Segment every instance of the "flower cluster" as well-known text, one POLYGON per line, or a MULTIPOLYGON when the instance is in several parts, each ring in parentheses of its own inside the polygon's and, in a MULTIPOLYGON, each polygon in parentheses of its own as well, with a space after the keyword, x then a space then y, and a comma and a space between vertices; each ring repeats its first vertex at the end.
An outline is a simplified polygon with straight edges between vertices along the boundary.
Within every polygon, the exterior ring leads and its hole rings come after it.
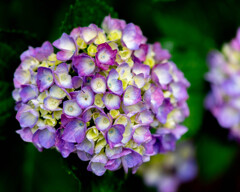
POLYGON ((233 39, 230 43, 223 46, 222 52, 214 51, 210 52, 208 56, 208 62, 210 70, 206 75, 206 79, 210 82, 211 86, 211 92, 207 96, 205 101, 205 105, 212 113, 217 119, 220 125, 225 128, 230 128, 230 135, 240 140, 240 27, 237 32, 237 37, 233 39))
POLYGON ((153 157, 150 162, 147 163, 140 167, 138 173, 143 176, 144 182, 145 180, 146 185, 156 187, 159 192, 174 192, 178 191, 178 187, 183 183, 188 182, 195 178, 197 174, 198 170, 197 163, 195 157, 195 153, 193 145, 190 141, 185 141, 178 144, 175 152, 171 152, 165 155, 160 154, 153 157))
POLYGON ((31 47, 21 55, 21 63, 15 72, 14 77, 15 90, 13 92, 13 97, 16 101, 17 119, 22 127, 17 132, 24 141, 32 142, 40 151, 44 148, 56 148, 65 158, 71 153, 76 153, 82 161, 89 161, 88 170, 100 176, 107 170, 113 171, 123 167, 126 173, 130 167, 134 173, 141 164, 149 160, 150 156, 168 151, 174 150, 176 142, 188 129, 179 124, 190 114, 186 102, 188 95, 186 90, 189 85, 183 74, 174 63, 168 60, 171 56, 167 50, 162 49, 160 43, 147 44, 140 28, 132 23, 127 24, 124 20, 114 19, 107 15, 102 24, 102 29, 93 24, 86 27, 78 27, 73 29, 70 35, 63 33, 61 37, 52 43, 46 41, 41 47, 35 48, 31 47), (53 46, 60 50, 55 55, 53 46))

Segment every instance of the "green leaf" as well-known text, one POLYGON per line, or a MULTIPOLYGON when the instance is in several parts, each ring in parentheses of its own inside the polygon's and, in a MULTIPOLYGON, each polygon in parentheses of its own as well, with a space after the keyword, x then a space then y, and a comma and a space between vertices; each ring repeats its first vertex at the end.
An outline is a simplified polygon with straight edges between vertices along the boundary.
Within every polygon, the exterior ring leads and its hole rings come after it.
POLYGON ((104 17, 110 14, 111 14, 112 17, 117 17, 117 14, 109 4, 109 1, 105 0, 76 0, 75 4, 70 6, 69 10, 66 14, 65 18, 60 28, 60 33, 70 33, 72 29, 77 27, 79 26, 83 27, 93 23, 99 26, 100 26, 102 21, 104 17))
POLYGON ((232 162, 236 155, 237 149, 238 151, 237 146, 224 142, 221 142, 213 138, 206 135, 204 135, 198 140, 197 145, 197 155, 199 167, 200 177, 206 181, 210 181, 219 177, 230 167, 232 162))

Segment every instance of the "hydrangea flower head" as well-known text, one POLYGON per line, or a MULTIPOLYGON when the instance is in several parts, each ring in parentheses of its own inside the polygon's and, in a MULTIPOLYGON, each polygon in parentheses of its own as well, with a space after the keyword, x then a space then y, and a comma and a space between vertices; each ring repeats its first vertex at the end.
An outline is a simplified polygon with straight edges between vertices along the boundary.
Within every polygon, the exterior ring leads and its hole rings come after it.
POLYGON ((123 167, 126 173, 130 167, 134 173, 143 162, 149 161, 150 157, 156 154, 174 150, 176 142, 188 129, 180 124, 189 114, 188 107, 186 103, 188 96, 186 90, 189 84, 175 64, 169 60, 171 56, 167 50, 162 49, 160 43, 147 44, 140 28, 132 23, 128 24, 124 21, 106 16, 103 22, 102 29, 94 24, 84 27, 77 27, 69 34, 63 33, 61 37, 52 43, 46 42, 39 48, 30 48, 21 55, 21 63, 15 72, 14 77, 15 90, 13 92, 13 97, 16 101, 17 119, 22 127, 17 132, 24 141, 31 142, 41 151, 45 148, 56 148, 64 158, 75 152, 82 161, 90 161, 87 169, 99 176, 104 174, 106 170, 117 170, 123 167), (53 53, 53 46, 59 49, 57 53, 53 53))
POLYGON ((205 101, 205 105, 207 109, 209 109, 216 118, 221 126, 224 128, 230 129, 230 135, 240 141, 240 86, 240 27, 237 32, 237 36, 229 43, 224 45, 221 52, 217 51, 213 51, 209 53, 208 58, 208 62, 210 70, 206 75, 206 79, 210 82, 211 86, 211 91, 207 96, 205 101))

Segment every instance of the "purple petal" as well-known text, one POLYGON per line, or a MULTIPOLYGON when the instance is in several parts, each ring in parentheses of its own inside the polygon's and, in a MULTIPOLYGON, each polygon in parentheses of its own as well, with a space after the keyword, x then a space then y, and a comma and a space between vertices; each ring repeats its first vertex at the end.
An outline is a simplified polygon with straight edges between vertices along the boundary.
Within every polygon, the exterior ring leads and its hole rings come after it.
POLYGON ((36 98, 38 94, 38 90, 36 86, 34 85, 22 85, 22 88, 20 92, 20 97, 21 97, 23 102, 25 103, 32 99, 36 98))
POLYGON ((51 86, 52 86, 53 82, 53 77, 52 70, 48 68, 44 67, 39 67, 37 73, 37 85, 40 92, 42 92, 47 89, 51 86))
POLYGON ((164 96, 162 90, 158 87, 154 85, 150 85, 152 86, 145 92, 143 98, 144 96, 144 101, 146 102, 147 106, 153 110, 153 112, 157 111, 160 106, 162 105, 164 98, 164 96))
POLYGON ((122 95, 123 91, 122 81, 120 80, 118 80, 119 74, 118 76, 118 72, 114 69, 111 69, 107 78, 107 83, 108 89, 112 92, 117 95, 122 95))
POLYGON ((141 44, 139 48, 140 49, 135 50, 133 54, 134 54, 134 56, 138 58, 141 62, 145 61, 148 51, 149 47, 147 44, 141 44))
POLYGON ((69 36, 65 33, 63 33, 61 37, 57 40, 53 42, 53 45, 57 48, 63 51, 58 52, 57 55, 57 59, 63 61, 65 61, 71 59, 71 58, 75 52, 76 48, 75 42, 74 42, 73 38, 69 36))
POLYGON ((95 62, 93 58, 84 53, 81 54, 77 56, 73 57, 73 61, 72 62, 73 66, 77 69, 78 73, 78 75, 82 77, 83 76, 88 76, 92 74, 93 74, 93 73, 95 69, 95 62))
POLYGON ((27 127, 28 128, 24 128, 16 131, 21 137, 23 141, 28 142, 32 142, 33 133, 32 133, 31 129, 27 127))
POLYGON ((156 113, 156 117, 159 121, 160 122, 163 124, 165 124, 167 119, 167 115, 173 110, 173 108, 172 104, 171 104, 169 99, 165 99, 162 104, 157 110, 156 113))
POLYGON ((48 127, 42 130, 37 130, 39 131, 38 138, 39 144, 43 147, 47 149, 48 149, 54 146, 55 142, 55 129, 50 127, 48 127))
POLYGON ((127 174, 128 168, 132 168, 142 163, 142 156, 136 152, 134 151, 131 152, 131 153, 127 155, 122 157, 122 163, 125 171, 127 174))
POLYGON ((169 65, 168 63, 164 63, 162 64, 158 64, 153 67, 152 72, 152 80, 160 85, 166 85, 172 81, 172 77, 169 71, 169 65))
POLYGON ((185 101, 188 97, 187 91, 185 86, 180 82, 175 82, 177 83, 173 83, 170 85, 170 89, 172 90, 173 95, 176 99, 178 102, 185 101))
POLYGON ((103 21, 102 26, 102 27, 104 30, 105 31, 108 33, 112 31, 113 30, 120 30, 120 31, 124 29, 126 25, 126 22, 123 20, 111 18, 110 14, 109 16, 106 16, 103 21))
POLYGON ((91 155, 95 154, 94 153, 94 141, 89 140, 86 138, 85 140, 76 146, 77 150, 83 151, 91 155))
POLYGON ((64 101, 63 104, 63 112, 66 116, 73 117, 78 117, 82 112, 82 110, 79 105, 78 105, 76 100, 66 100, 68 101, 64 101))
POLYGON ((223 107, 219 110, 219 111, 217 115, 217 120, 218 118, 219 123, 222 127, 229 128, 234 126, 235 125, 239 124, 240 120, 240 118, 238 110, 235 109, 229 106, 225 106, 223 107))
POLYGON ((82 78, 78 76, 74 76, 73 78, 72 76, 72 84, 74 89, 77 89, 81 87, 83 83, 83 82, 82 78))
POLYGON ((105 150, 106 156, 110 159, 114 158, 112 157, 116 158, 116 155, 120 155, 121 152, 122 154, 122 147, 117 147, 111 148, 108 146, 106 146, 105 150))
POLYGON ((62 139, 68 142, 71 142, 76 143, 74 142, 80 143, 84 140, 85 136, 86 129, 86 125, 83 121, 76 119, 74 119, 68 123, 65 128, 63 132, 62 139))
POLYGON ((145 126, 141 126, 137 128, 136 128, 133 135, 133 140, 138 144, 146 143, 150 141, 152 138, 151 133, 149 129, 149 127, 145 126))
POLYGON ((123 96, 123 103, 125 106, 134 105, 139 102, 140 102, 142 98, 141 97, 141 89, 138 88, 134 86, 130 85, 126 88, 126 89, 123 96))
POLYGON ((108 116, 106 115, 100 114, 100 116, 95 119, 96 128, 100 131, 105 131, 110 128, 110 127, 112 124, 112 123, 108 116))
POLYGON ((105 43, 98 45, 97 50, 96 57, 95 55, 96 61, 97 66, 101 69, 106 70, 108 69, 108 65, 114 65, 115 63, 116 56, 117 52, 117 50, 112 50, 112 48, 107 44, 109 43, 105 43))
POLYGON ((85 87, 84 86, 78 94, 76 98, 77 102, 82 109, 84 109, 92 105, 93 105, 94 101, 94 94, 90 87, 88 86, 85 87))
POLYGON ((27 127, 33 128, 37 122, 39 117, 39 113, 31 108, 30 106, 26 105, 22 105, 22 106, 18 111, 16 117, 17 120, 19 121, 20 125, 22 128, 27 127))
POLYGON ((136 114, 145 110, 146 110, 146 105, 142 102, 140 102, 134 105, 131 105, 127 106, 123 105, 122 108, 125 114, 127 114, 128 117, 130 117, 136 114))
POLYGON ((158 42, 157 42, 153 44, 153 50, 155 54, 154 58, 157 62, 161 62, 161 61, 170 59, 171 57, 170 52, 169 54, 168 50, 162 49, 161 44, 158 42))
POLYGON ((88 161, 91 160, 92 157, 93 156, 85 152, 81 151, 77 151, 77 154, 80 160, 84 161, 88 161))
POLYGON ((153 121, 154 117, 153 113, 149 110, 145 110, 141 112, 136 116, 136 120, 135 121, 140 124, 151 124, 153 121))
POLYGON ((30 71, 22 70, 21 68, 17 68, 14 74, 14 84, 15 88, 20 88, 22 84, 23 85, 27 84, 29 83, 31 79, 31 75, 30 71))
POLYGON ((144 74, 144 78, 147 78, 150 74, 150 67, 147 65, 140 63, 135 63, 133 67, 132 72, 136 75, 140 74, 144 74))
POLYGON ((110 160, 106 163, 105 168, 109 170, 114 171, 119 169, 121 165, 121 159, 113 159, 115 160, 110 160))
POLYGON ((92 90, 96 93, 105 93, 106 91, 106 78, 104 76, 97 74, 91 81, 91 86, 92 90))
POLYGON ((142 35, 142 32, 140 28, 132 23, 128 23, 130 24, 127 24, 123 31, 122 41, 126 46, 128 48, 131 50, 138 50, 140 45, 145 43, 146 42, 146 38, 142 35))
POLYGON ((87 43, 91 43, 97 36, 98 32, 98 27, 96 25, 92 24, 90 24, 89 27, 82 27, 81 30, 81 36, 83 40, 87 43))
POLYGON ((107 135, 107 141, 111 149, 112 148, 116 146, 120 146, 118 145, 121 144, 121 140, 123 139, 123 135, 125 128, 123 125, 118 124, 119 125, 117 125, 112 126, 112 128, 108 130, 107 135))
POLYGON ((119 109, 120 107, 121 102, 121 98, 117 95, 109 93, 105 93, 102 99, 105 105, 108 110, 115 109, 119 109))

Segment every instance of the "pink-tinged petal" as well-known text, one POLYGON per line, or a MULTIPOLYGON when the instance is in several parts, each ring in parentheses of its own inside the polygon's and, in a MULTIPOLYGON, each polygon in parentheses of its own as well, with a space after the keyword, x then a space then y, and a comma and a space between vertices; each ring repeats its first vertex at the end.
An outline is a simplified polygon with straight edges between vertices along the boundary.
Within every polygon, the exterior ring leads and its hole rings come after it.
POLYGON ((144 75, 144 79, 145 78, 149 77, 150 73, 150 67, 147 65, 140 63, 139 64, 138 62, 134 64, 132 71, 135 75, 142 74, 144 75))
POLYGON ((107 86, 110 91, 117 95, 122 95, 123 91, 122 81, 120 80, 118 80, 119 74, 118 76, 118 72, 114 69, 111 69, 107 78, 107 86))
POLYGON ((106 91, 106 78, 104 76, 98 74, 91 80, 90 84, 92 89, 95 93, 105 93, 106 91))
POLYGON ((153 67, 152 72, 152 80, 160 85, 164 85, 163 86, 168 84, 172 81, 172 77, 169 70, 170 70, 169 63, 165 63, 161 64, 158 64, 153 67))
POLYGON ((60 105, 62 101, 49 96, 45 98, 43 102, 43 105, 46 110, 53 111, 58 111, 60 109, 59 106, 60 105))
POLYGON ((109 146, 111 149, 116 146, 120 146, 121 144, 121 142, 123 138, 123 134, 125 130, 125 127, 123 125, 119 124, 112 126, 111 129, 108 130, 107 135, 107 141, 109 145, 109 146))
POLYGON ((27 84, 29 83, 31 79, 31 75, 30 71, 24 70, 20 68, 17 68, 14 74, 14 84, 15 88, 20 88, 21 86, 22 85, 27 84))
POLYGON ((140 89, 134 86, 130 85, 126 88, 126 89, 123 95, 123 103, 125 106, 134 105, 139 102, 140 102, 142 98, 141 97, 141 89, 140 89))
POLYGON ((76 100, 66 100, 68 101, 64 101, 63 104, 63 112, 66 116, 71 117, 78 117, 82 112, 82 110, 79 105, 78 105, 76 100))
POLYGON ((105 93, 102 99, 105 105, 108 110, 115 109, 119 109, 120 107, 121 102, 121 98, 117 95, 110 93, 105 93))
POLYGON ((106 16, 103 21, 102 26, 102 27, 104 30, 105 31, 108 33, 112 31, 113 30, 120 30, 120 31, 124 29, 126 25, 126 22, 123 20, 112 18, 111 18, 110 14, 109 16, 106 16))
POLYGON ((51 86, 52 86, 53 82, 53 77, 52 70, 48 68, 43 67, 39 67, 37 73, 37 85, 40 92, 42 92, 47 89, 51 86))
POLYGON ((122 41, 126 46, 128 48, 131 50, 138 50, 140 45, 145 43, 146 42, 146 38, 142 35, 142 32, 140 28, 132 23, 128 23, 130 24, 127 24, 123 31, 122 41))
POLYGON ((79 144, 76 145, 77 150, 85 152, 91 155, 95 154, 94 153, 94 141, 90 140, 89 141, 86 137, 84 140, 84 141, 79 144))
POLYGON ((73 78, 72 76, 72 84, 74 89, 77 89, 81 87, 83 83, 83 82, 82 78, 78 76, 74 76, 73 78))
POLYGON ((140 124, 149 124, 153 123, 154 117, 153 113, 149 110, 146 110, 141 112, 136 116, 136 120, 135 121, 140 124))
POLYGON ((93 105, 94 101, 94 94, 90 87, 88 86, 85 87, 84 86, 78 94, 76 98, 77 102, 82 109, 84 109, 92 105, 93 105))
POLYGON ((164 98, 164 96, 162 90, 160 89, 161 88, 154 85, 150 85, 152 86, 145 92, 143 97, 145 102, 147 106, 153 110, 153 112, 157 111, 160 106, 162 105, 164 98))
POLYGON ((78 75, 82 77, 83 76, 87 76, 92 75, 95 69, 95 63, 94 58, 91 57, 84 53, 81 54, 77 56, 73 57, 73 61, 72 63, 75 68, 78 72, 78 75))
POLYGON ((161 61, 170 59, 171 57, 170 52, 169 54, 168 50, 162 49, 161 44, 158 42, 157 42, 153 44, 153 50, 155 54, 154 58, 157 62, 161 62, 161 61))
POLYGON ((32 133, 31 129, 27 127, 28 128, 24 128, 16 131, 16 133, 18 133, 21 137, 23 141, 28 142, 32 142, 33 133, 32 133))
POLYGON ((188 97, 187 90, 185 86, 180 82, 174 82, 176 83, 172 83, 170 86, 171 91, 172 90, 173 95, 176 99, 178 102, 185 101, 188 97))
POLYGON ((31 106, 26 105, 22 105, 18 111, 16 115, 16 119, 19 121, 21 127, 23 128, 28 127, 33 128, 37 122, 39 117, 39 113, 30 107, 31 106))
POLYGON ((134 115, 147 109, 145 104, 142 102, 140 102, 134 105, 130 105, 128 106, 122 105, 123 110, 125 114, 127 114, 128 117, 130 117, 134 115))
POLYGON ((108 69, 108 65, 114 65, 115 63, 116 56, 117 52, 117 50, 112 50, 112 49, 108 43, 105 43, 98 45, 97 50, 96 57, 95 55, 96 61, 97 66, 101 69, 106 70, 108 69))
POLYGON ((145 84, 146 80, 144 77, 144 74, 140 73, 142 74, 139 74, 133 77, 134 83, 134 84, 136 87, 141 89, 145 84))
POLYGON ((140 45, 139 49, 135 50, 133 54, 134 54, 134 56, 138 58, 141 62, 145 61, 148 51, 149 47, 149 45, 145 44, 141 44, 143 45, 140 45))
POLYGON ((110 160, 106 163, 105 168, 109 170, 114 171, 119 169, 121 165, 121 159, 113 159, 115 160, 110 160))
POLYGON ((230 44, 232 48, 233 47, 235 50, 240 51, 240 28, 238 28, 236 37, 232 40, 230 44))
POLYGON ((70 68, 70 65, 69 65, 65 63, 62 63, 58 65, 55 70, 56 73, 68 73, 70 68))
POLYGON ((48 149, 54 146, 55 142, 55 136, 56 138, 55 129, 51 127, 48 127, 42 130, 37 130, 39 131, 38 138, 39 144, 43 147, 47 149, 48 149))
POLYGON ((23 102, 25 103, 32 99, 36 98, 38 94, 38 90, 36 86, 34 85, 22 85, 22 88, 20 92, 20 96, 23 102))
POLYGON ((151 133, 149 129, 149 127, 145 126, 141 126, 137 128, 136 128, 133 135, 133 140, 138 144, 146 143, 150 141, 152 138, 151 133))
POLYGON ((90 24, 89 27, 82 27, 81 30, 81 36, 83 40, 87 43, 91 43, 97 36, 98 32, 98 27, 96 25, 92 24, 90 24))
POLYGON ((100 116, 95 119, 96 128, 100 131, 104 131, 103 132, 110 128, 110 127, 112 124, 111 120, 107 115, 101 114, 100 115, 100 116))
POLYGON ((50 96, 56 99, 62 99, 67 96, 67 95, 66 91, 62 89, 56 85, 54 85, 50 88, 49 92, 49 96, 50 96))
POLYGON ((77 119, 73 119, 67 124, 63 132, 62 139, 68 142, 79 143, 80 143, 84 140, 85 136, 86 128, 86 124, 82 121, 77 119))
POLYGON ((165 124, 167 119, 168 114, 173 110, 173 107, 170 101, 170 99, 165 99, 162 104, 157 110, 155 113, 156 113, 156 117, 160 123, 165 124))
POLYGON ((85 122, 89 122, 92 118, 92 113, 93 115, 91 106, 87 108, 83 111, 83 112, 81 116, 81 119, 85 122))
POLYGON ((76 48, 75 42, 74 42, 73 38, 69 36, 65 33, 63 33, 61 37, 57 40, 53 42, 53 45, 57 48, 61 50, 61 51, 57 53, 57 59, 63 61, 65 61, 71 59, 71 58, 75 52, 76 48))

